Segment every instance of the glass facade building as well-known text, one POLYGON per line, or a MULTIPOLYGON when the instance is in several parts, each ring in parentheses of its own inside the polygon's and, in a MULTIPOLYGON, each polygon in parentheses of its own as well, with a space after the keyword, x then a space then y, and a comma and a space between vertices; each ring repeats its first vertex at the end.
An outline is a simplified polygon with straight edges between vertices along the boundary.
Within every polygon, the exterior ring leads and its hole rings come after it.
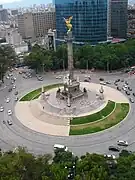
POLYGON ((107 39, 107 0, 55 0, 56 16, 56 25, 57 35, 57 39, 64 39, 65 34, 66 36, 67 29, 65 25, 64 18, 68 18, 69 16, 73 16, 72 22, 73 28, 72 30, 73 32, 74 41, 79 42, 85 42, 93 44, 95 44, 101 41, 106 41, 107 39))
POLYGON ((127 23, 128 9, 127 11, 128 7, 128 0, 111 0, 111 36, 119 38, 126 38, 127 36, 127 23))

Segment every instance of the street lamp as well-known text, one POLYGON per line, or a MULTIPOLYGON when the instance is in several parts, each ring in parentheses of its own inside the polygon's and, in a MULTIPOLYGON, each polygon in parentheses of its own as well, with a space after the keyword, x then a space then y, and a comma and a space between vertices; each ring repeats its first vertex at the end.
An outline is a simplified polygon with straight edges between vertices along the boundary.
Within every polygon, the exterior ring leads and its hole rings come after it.
POLYGON ((44 64, 45 66, 44 62, 42 65, 43 69, 43 75, 44 73, 44 64))

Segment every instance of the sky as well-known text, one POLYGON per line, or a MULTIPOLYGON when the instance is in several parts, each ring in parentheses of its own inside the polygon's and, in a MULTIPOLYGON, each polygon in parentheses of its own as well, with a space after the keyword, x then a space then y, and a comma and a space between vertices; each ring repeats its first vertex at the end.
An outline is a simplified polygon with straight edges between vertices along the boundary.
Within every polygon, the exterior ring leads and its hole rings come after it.
MULTIPOLYGON (((34 4, 47 4, 52 2, 52 0, 0 0, 0 4, 3 4, 4 8, 12 8, 23 7, 27 7, 34 4)), ((135 0, 129 0, 129 3, 135 4, 135 0)))

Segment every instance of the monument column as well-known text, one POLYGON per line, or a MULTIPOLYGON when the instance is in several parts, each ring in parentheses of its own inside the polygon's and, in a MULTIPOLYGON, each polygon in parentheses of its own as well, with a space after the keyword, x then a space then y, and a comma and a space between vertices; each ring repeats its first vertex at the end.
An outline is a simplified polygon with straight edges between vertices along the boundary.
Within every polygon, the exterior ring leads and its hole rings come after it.
POLYGON ((73 62, 73 47, 72 42, 73 40, 72 35, 72 31, 68 31, 70 32, 67 32, 67 39, 66 37, 67 45, 68 59, 68 65, 69 75, 69 79, 72 81, 74 79, 73 75, 74 77, 73 72, 74 67, 73 62))

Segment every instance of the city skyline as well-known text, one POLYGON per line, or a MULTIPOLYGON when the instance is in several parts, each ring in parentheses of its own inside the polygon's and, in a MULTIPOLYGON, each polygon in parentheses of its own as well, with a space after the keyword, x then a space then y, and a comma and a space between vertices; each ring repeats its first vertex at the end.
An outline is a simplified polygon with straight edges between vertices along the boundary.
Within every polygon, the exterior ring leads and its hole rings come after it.
MULTIPOLYGON (((34 5, 32 4, 37 4, 37 5, 41 4, 45 4, 52 3, 52 0, 44 0, 46 1, 42 0, 35 0, 31 1, 23 0, 3 0, 5 1, 0 0, 0 4, 2 4, 4 8, 12 8, 27 7, 34 5)), ((135 0, 129 0, 128 3, 131 4, 135 4, 135 0)))

